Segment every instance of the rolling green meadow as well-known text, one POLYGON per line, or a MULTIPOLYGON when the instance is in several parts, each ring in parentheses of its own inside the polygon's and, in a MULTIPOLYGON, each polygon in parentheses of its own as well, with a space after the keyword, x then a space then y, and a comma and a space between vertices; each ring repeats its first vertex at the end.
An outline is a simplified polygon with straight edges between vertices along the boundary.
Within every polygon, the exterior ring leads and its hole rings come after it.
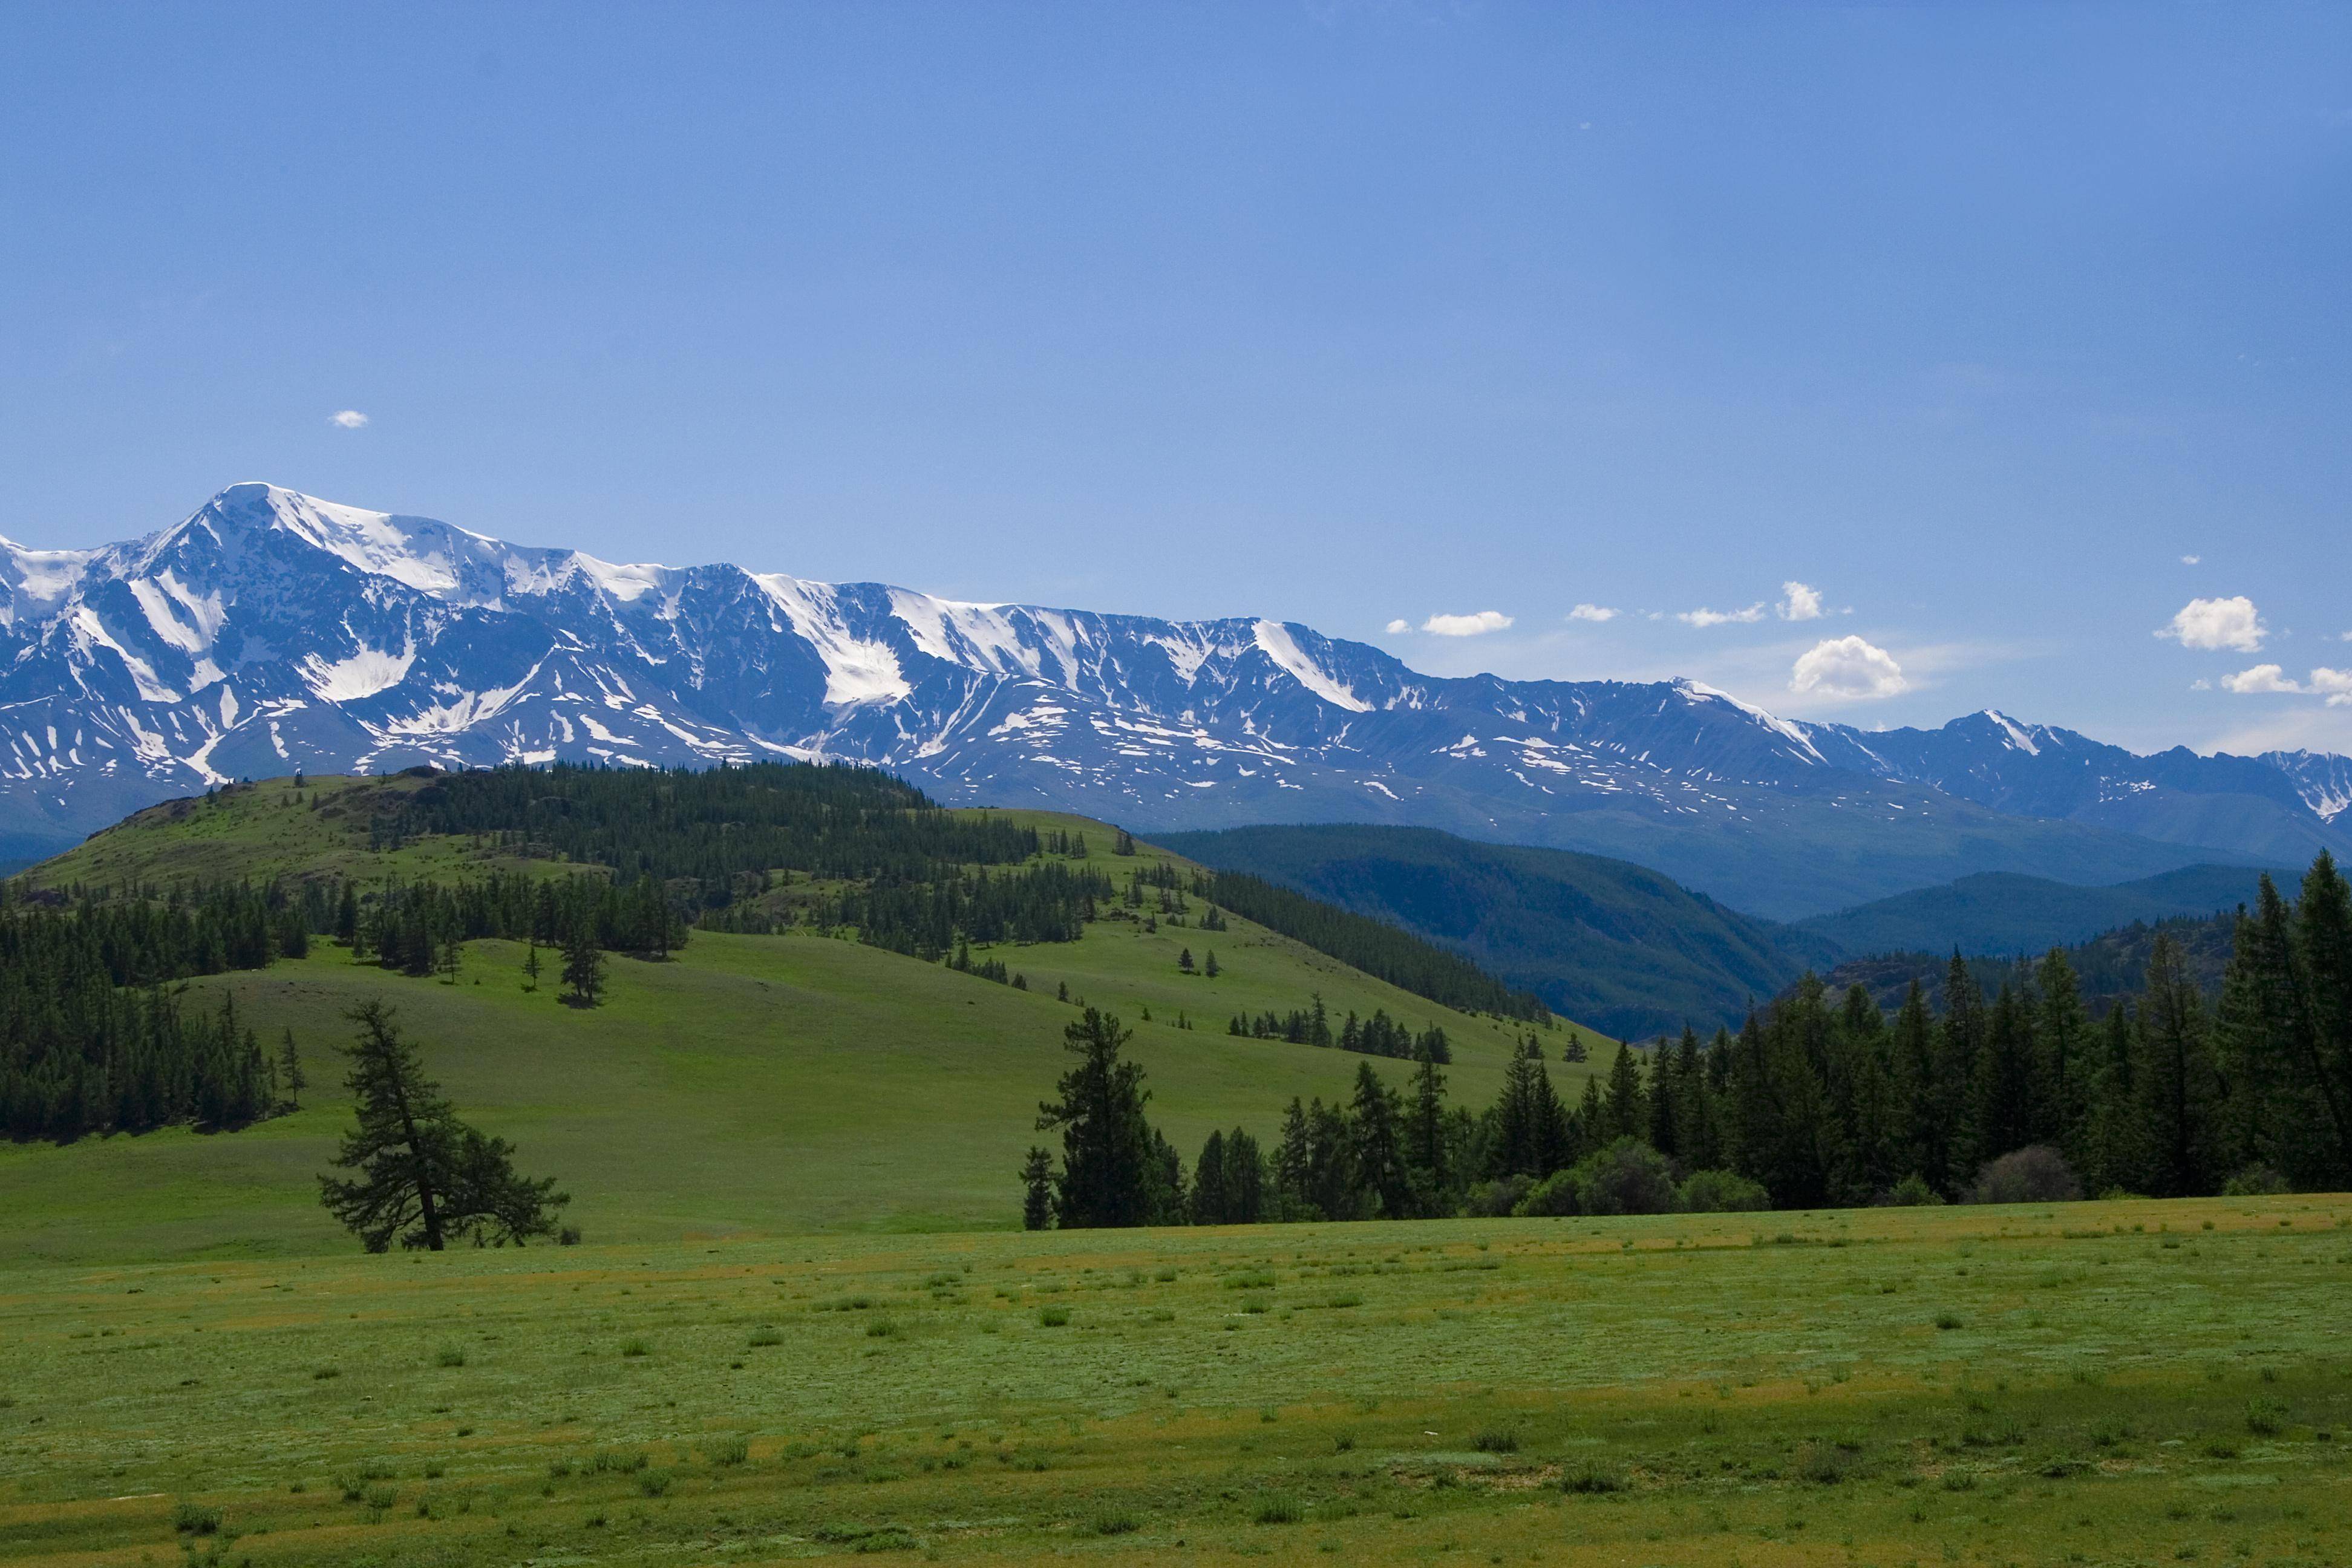
POLYGON ((168 1264, 17 1266, 0 1271, 0 1558, 42 1564, 768 1563, 886 1552, 933 1561, 1880 1563, 2341 1563, 2348 1555, 2352 1352, 2343 1338, 2352 1205, 2286 1198, 1644 1219, 1435 1222, 1163 1231, 835 1236, 363 1257, 352 1253, 168 1264))
MULTIPOLYGON (((1027 991, 826 935, 697 933, 668 963, 614 956, 605 1005, 583 1011, 524 988, 519 943, 469 942, 455 981, 390 973, 323 940, 304 958, 189 982, 195 1005, 226 988, 268 1042, 291 1029, 310 1081, 299 1110, 242 1129, 0 1144, 0 1561, 42 1564, 730 1564, 882 1553, 928 1561, 1726 1563, 2341 1563, 2352 1559, 2352 1198, 2319 1195, 1769 1214, 1020 1232, 1017 1170, 1080 1000, 1128 1020, 1159 1123, 1188 1157, 1210 1130, 1243 1125, 1265 1140, 1291 1096, 1342 1097, 1363 1061, 1402 1084, 1411 1063, 1223 1033, 1226 1017, 1307 1003, 1447 1029, 1454 1103, 1491 1101, 1521 1025, 1442 1009, 1237 916, 1224 932, 1104 919, 1076 942, 993 947, 1027 991), (522 1170, 561 1178, 584 1245, 364 1255, 318 1205, 316 1182, 352 1117, 337 1057, 352 1007, 386 999, 467 1119, 516 1143, 522 1170), (1181 974, 1177 952, 1214 946, 1221 975, 1181 974)), ((62 887, 297 872, 449 877, 485 861, 485 847, 444 838, 370 849, 357 822, 263 786, 200 811, 160 807, 38 870, 35 884, 62 887)), ((1571 1100, 1614 1047, 1565 1021, 1541 1033, 1554 1081, 1571 1100)), ((317 780, 328 799, 409 784, 317 780)))

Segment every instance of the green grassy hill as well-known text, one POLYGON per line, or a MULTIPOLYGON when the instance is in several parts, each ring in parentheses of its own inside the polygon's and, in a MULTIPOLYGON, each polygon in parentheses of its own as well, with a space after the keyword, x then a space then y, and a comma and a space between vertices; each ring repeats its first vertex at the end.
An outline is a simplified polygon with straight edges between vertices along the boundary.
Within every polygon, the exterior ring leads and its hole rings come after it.
MULTIPOLYGON (((1087 926, 1083 941, 988 949, 1030 983, 1026 992, 851 942, 808 933, 751 937, 700 931, 669 963, 613 959, 608 1005, 584 1013, 521 988, 520 943, 469 942, 457 984, 395 975, 321 941, 307 959, 193 982, 193 999, 228 988, 268 1041, 290 1027, 313 1084, 299 1111, 239 1131, 87 1138, 68 1146, 0 1143, 0 1260, 288 1255, 351 1247, 317 1204, 315 1184, 349 1119, 336 1054, 350 1007, 373 995, 391 1001, 466 1116, 518 1144, 526 1170, 558 1175, 575 1196, 568 1216, 597 1241, 648 1241, 821 1229, 931 1229, 1015 1224, 1021 1153, 1034 1141, 1034 1110, 1065 1064, 1060 1032, 1076 1013, 1057 989, 1125 1017, 1155 1095, 1150 1112, 1189 1158, 1211 1128, 1243 1125, 1267 1140, 1291 1096, 1342 1096, 1363 1060, 1401 1084, 1411 1064, 1223 1033, 1233 1013, 1298 1008, 1318 992, 1336 1016, 1382 1009, 1414 1026, 1441 1023, 1454 1041, 1453 1094, 1474 1107, 1494 1098, 1517 1024, 1444 1009, 1237 917, 1224 932, 1108 920, 1087 926), (1179 973, 1177 954, 1215 948, 1223 972, 1214 980, 1179 973)), ((300 805, 289 782, 254 785, 204 806, 153 808, 32 872, 32 887, 115 886, 239 875, 456 876, 484 861, 473 841, 425 838, 386 851, 368 847, 369 797, 425 781, 307 781, 300 805)), ((1574 1025, 1546 1035, 1556 1082, 1571 1100, 1592 1067, 1558 1061, 1574 1025)), ((1113 829, 1047 814, 1002 814, 1039 827, 1083 830, 1106 863, 1113 829)), ((1146 845, 1118 870, 1175 858, 1146 845)), ((575 873, 583 867, 506 858, 500 865, 575 873)))

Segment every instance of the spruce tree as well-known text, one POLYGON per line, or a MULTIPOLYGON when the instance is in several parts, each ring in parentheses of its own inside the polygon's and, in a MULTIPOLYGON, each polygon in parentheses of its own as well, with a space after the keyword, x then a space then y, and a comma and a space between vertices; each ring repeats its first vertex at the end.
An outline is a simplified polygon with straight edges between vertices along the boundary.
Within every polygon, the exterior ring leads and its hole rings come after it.
POLYGON ((1630 1045, 1621 1041, 1609 1076, 1603 1132, 1589 1139, 1594 1147, 1622 1138, 1643 1138, 1648 1131, 1648 1110, 1639 1065, 1630 1045))
POLYGON ((1054 1221, 1052 1154, 1043 1147, 1032 1146, 1020 1171, 1024 1191, 1023 1215, 1024 1228, 1033 1231, 1049 1228, 1054 1221))
POLYGON ((1349 1115, 1349 1127, 1352 1136, 1352 1155, 1357 1181, 1381 1217, 1405 1218, 1413 1213, 1413 1184, 1403 1140, 1403 1115, 1398 1097, 1366 1061, 1360 1063, 1349 1115))
POLYGON ((1204 1226, 1228 1224, 1224 1168, 1224 1137, 1223 1131, 1212 1129, 1195 1163, 1189 1216, 1192 1224, 1204 1226))
POLYGON ((2147 1190, 2155 1196, 2188 1196, 2210 1192, 2218 1183, 2215 1113, 2221 1099, 2221 1084, 2211 1058, 2203 1002, 2194 979, 2184 968, 2179 949, 2169 933, 2159 932, 2152 946, 2145 984, 2139 1059, 2135 1068, 2147 1163, 2147 1190))
POLYGON ((2304 878, 2294 915, 2294 956, 2302 982, 2304 1020, 2296 1040, 2303 1058, 2302 1085, 2315 1110, 2325 1112, 2309 1135, 2313 1152, 2301 1162, 2315 1173, 2309 1184, 2332 1190, 2352 1186, 2352 891, 2329 852, 2322 851, 2304 878))
POLYGON ((1961 1173, 2034 1142, 2042 1125, 2034 1046, 2030 1031, 2030 1016, 2010 985, 2003 984, 1990 1012, 1983 1047, 1978 1054, 1969 1122, 1972 1143, 1961 1173))
POLYGON ((2039 963, 2034 973, 2039 1003, 2036 1044, 2041 1064, 2039 1075, 2043 1093, 2034 1140, 2056 1145, 2078 1172, 2091 1085, 2090 1020, 2081 998, 2077 976, 2063 950, 2053 946, 2039 963))
POLYGON ((1133 1037, 1116 1016, 1090 1006, 1065 1029, 1066 1049, 1080 1059, 1058 1079, 1056 1100, 1040 1103, 1037 1129, 1063 1131, 1064 1162, 1056 1184, 1055 1215, 1063 1228, 1128 1226, 1152 1224, 1159 1215, 1157 1137, 1143 1115, 1150 1097, 1139 1065, 1121 1059, 1122 1047, 1133 1037))
POLYGON ((1265 1216, 1265 1161, 1256 1141, 1238 1126, 1228 1134, 1223 1148, 1223 1173, 1226 1224, 1256 1224, 1265 1216))
POLYGON ((1416 1045, 1414 1076, 1405 1114, 1404 1139, 1406 1157, 1420 1200, 1419 1212, 1428 1214, 1443 1213, 1454 1183, 1448 1147, 1444 1075, 1427 1044, 1416 1045))
POLYGON ((278 1082, 287 1094, 287 1108, 290 1110, 299 1109, 299 1099, 300 1091, 308 1086, 308 1079, 303 1071, 295 1041, 289 1027, 285 1029, 278 1058, 278 1082))

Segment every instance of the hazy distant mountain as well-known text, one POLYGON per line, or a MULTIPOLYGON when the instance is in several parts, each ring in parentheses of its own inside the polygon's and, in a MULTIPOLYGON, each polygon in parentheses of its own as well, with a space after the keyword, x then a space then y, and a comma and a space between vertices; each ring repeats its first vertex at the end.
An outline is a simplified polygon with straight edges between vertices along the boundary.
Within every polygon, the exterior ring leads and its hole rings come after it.
POLYGON ((240 775, 571 759, 677 766, 777 755, 884 764, 950 802, 1061 805, 1152 829, 1322 820, 1388 821, 1613 855, 1654 867, 1744 910, 1791 918, 1990 869, 2111 882, 2202 860, 2294 861, 2306 843, 2346 847, 2344 758, 2139 758, 2069 733, 1983 714, 1935 731, 1874 732, 1784 721, 1701 685, 1430 679, 1376 649, 1271 619, 1193 622, 949 601, 877 584, 826 584, 732 566, 614 565, 571 550, 517 546, 436 521, 343 507, 262 484, 241 484, 157 534, 90 551, 37 551, 0 542, 0 795, 11 805, 0 857, 43 853, 155 799, 240 775))

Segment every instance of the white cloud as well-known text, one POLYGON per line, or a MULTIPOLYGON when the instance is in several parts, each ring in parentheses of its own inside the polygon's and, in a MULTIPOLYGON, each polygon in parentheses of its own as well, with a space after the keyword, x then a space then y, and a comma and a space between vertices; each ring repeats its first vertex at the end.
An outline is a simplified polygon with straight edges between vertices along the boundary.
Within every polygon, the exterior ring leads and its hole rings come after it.
POLYGON ((1589 603, 1578 603, 1569 613, 1567 618, 1573 621, 1606 622, 1614 618, 1620 614, 1619 610, 1589 603))
POLYGON ((2321 696, 2332 707, 2352 707, 2352 672, 2322 667, 2313 668, 2307 682, 2299 682, 2284 675, 2281 666, 2268 662, 2221 679, 2221 689, 2236 694, 2284 694, 2321 696))
POLYGON ((2201 555, 2193 553, 2184 554, 2179 558, 2182 564, 2190 566, 2194 566, 2201 563, 2201 555))
POLYGON ((2220 684, 2222 689, 2238 694, 2301 693, 2305 689, 2292 679, 2284 677, 2282 667, 2274 663, 2265 663, 2221 678, 2220 684))
POLYGON ((1487 610, 1465 615, 1433 614, 1423 623, 1421 629, 1429 634, 1449 637, 1467 637, 1482 635, 1507 628, 1514 624, 1514 618, 1498 611, 1487 610))
POLYGON ((1819 591, 1801 582, 1791 580, 1783 584, 1784 599, 1776 609, 1780 619, 1790 621, 1808 621, 1822 618, 1824 613, 1822 596, 1819 591))
POLYGON ((333 426, 349 431, 363 427, 369 424, 369 416, 356 410, 346 409, 331 414, 327 421, 333 426))
POLYGON ((1798 694, 1871 700, 1898 695, 1910 689, 1895 657, 1856 635, 1822 640, 1795 660, 1789 687, 1798 694))
POLYGON ((2154 635, 2179 641, 2185 648, 2205 650, 2258 651, 2267 632, 2252 600, 2242 595, 2227 598, 2195 598, 2175 615, 2170 625, 2154 635))
POLYGON ((1402 618, 1393 618, 1387 625, 1385 630, 1389 635, 1398 635, 1409 633, 1412 629, 1410 622, 1402 618))
POLYGON ((1761 601, 1744 609, 1729 612, 1721 612, 1704 607, 1688 612, 1676 613, 1675 618, 1688 625, 1698 627, 1708 627, 1724 624, 1747 624, 1760 621, 1765 614, 1765 605, 1761 601))

